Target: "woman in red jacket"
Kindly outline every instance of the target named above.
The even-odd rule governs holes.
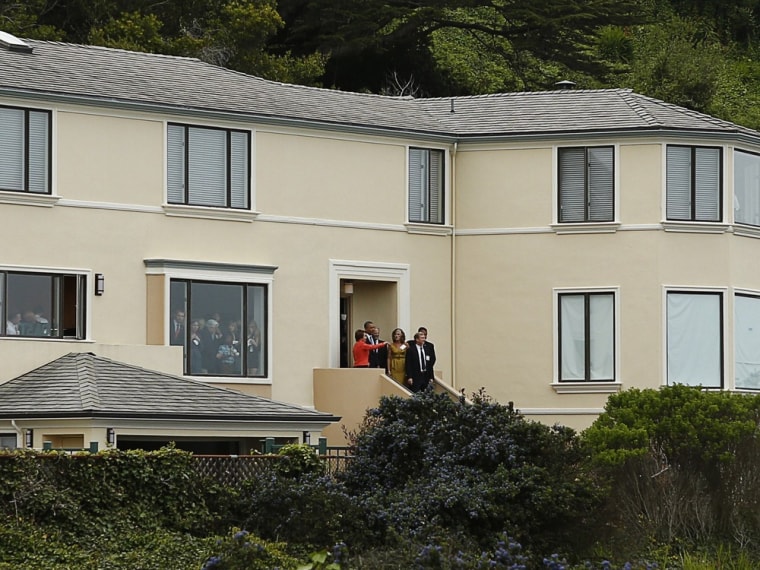
[[[369,355],[370,351],[386,346],[387,342],[383,342],[376,344],[370,344],[366,342],[365,330],[361,329],[357,329],[355,332],[355,338],[356,342],[353,346],[353,353],[354,367],[369,368]]]

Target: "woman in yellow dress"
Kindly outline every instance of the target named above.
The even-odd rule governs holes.
[[[388,346],[388,369],[391,377],[402,386],[406,386],[405,381],[405,364],[407,347],[404,330],[397,328],[392,331],[392,341]]]

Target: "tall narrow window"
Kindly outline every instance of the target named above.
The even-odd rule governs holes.
[[[444,152],[439,150],[416,148],[409,148],[409,221],[436,224],[444,224]]]
[[[667,380],[669,385],[678,383],[695,386],[700,385],[706,387],[721,387],[723,378],[723,313],[721,293],[696,292],[667,292]]]
[[[563,293],[559,295],[559,381],[615,381],[615,336],[614,293],[606,292],[600,293]]]
[[[742,389],[760,389],[760,297],[752,295],[742,295],[735,295],[735,311],[734,315],[735,327],[735,387]]]
[[[734,154],[734,195],[733,205],[735,222],[755,226],[760,226],[760,155],[736,150]]]
[[[580,147],[562,148],[558,149],[559,165],[559,222],[605,222],[614,220],[614,149],[611,145],[601,147]]]
[[[246,131],[169,124],[167,134],[167,183],[169,203],[202,206],[241,209],[249,209],[250,167],[250,133]]]
[[[722,157],[721,148],[668,145],[667,150],[666,200],[667,219],[677,221],[691,221],[718,222],[722,220],[721,194],[722,186]]]
[[[0,190],[45,194],[50,194],[50,135],[51,113],[47,111],[0,107]]]
[[[44,273],[12,272],[0,272],[0,291],[4,295],[2,331],[5,336],[65,338],[85,339],[85,307],[86,280],[85,275]]]

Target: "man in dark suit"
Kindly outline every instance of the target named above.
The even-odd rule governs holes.
[[[435,361],[435,354],[434,343],[427,341],[428,330],[424,326],[418,327],[418,333],[424,334],[424,344],[426,351],[430,350],[433,357],[433,364]]]
[[[406,372],[407,384],[412,392],[419,392],[432,387],[432,381],[434,376],[433,367],[435,360],[434,348],[430,354],[431,348],[425,348],[425,334],[417,332],[414,336],[414,342],[407,351],[406,358]]]
[[[183,346],[185,341],[185,313],[183,309],[176,309],[172,320],[170,334],[170,345],[179,346]]]
[[[388,373],[387,367],[388,353],[387,345],[383,345],[383,346],[370,352],[369,359],[369,368],[382,368]],[[373,328],[370,343],[376,345],[386,342],[380,339],[380,328],[373,324]]]

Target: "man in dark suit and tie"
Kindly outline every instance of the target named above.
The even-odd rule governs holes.
[[[183,346],[185,341],[185,313],[183,309],[178,309],[174,311],[174,316],[171,324],[170,337],[170,345],[179,346]]]
[[[435,361],[434,348],[431,355],[431,348],[425,346],[425,334],[417,332],[414,336],[414,344],[409,347],[406,356],[406,372],[407,384],[412,392],[419,392],[432,387],[432,381],[434,376],[433,369]]]

